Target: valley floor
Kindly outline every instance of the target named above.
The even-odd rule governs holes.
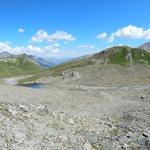
[[[75,80],[62,79],[62,77],[47,77],[38,81],[45,83],[44,88],[39,89],[35,89],[19,86],[9,85],[3,82],[0,83],[0,148],[3,150],[7,149],[16,150],[47,150],[70,150],[68,149],[77,150],[118,150],[125,149],[129,150],[133,149],[146,150],[150,150],[150,87],[148,82],[143,84],[139,83],[114,86],[102,85],[89,85],[84,82],[81,84]]]

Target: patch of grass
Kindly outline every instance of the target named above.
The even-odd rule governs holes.
[[[142,49],[133,49],[132,52],[132,56],[135,63],[146,64],[150,64],[150,53]]]
[[[128,48],[124,47],[119,50],[115,51],[108,57],[109,59],[109,63],[123,65],[127,65],[129,63],[127,59],[126,58],[127,55],[129,51],[128,52]]]
[[[25,75],[29,74],[36,73],[43,70],[42,68],[41,68],[29,59],[24,55],[20,55],[19,57],[13,58],[1,58],[0,61],[0,77],[8,77],[20,75]]]
[[[126,66],[132,63],[137,64],[150,64],[150,53],[144,50],[145,49],[136,48],[132,48],[125,46],[116,46],[118,47],[113,47],[101,52],[97,54],[92,58],[94,58],[98,60],[107,60],[107,63],[110,64],[115,64],[122,65]],[[132,62],[131,60],[132,58]]]
[[[18,84],[21,84],[27,82],[31,82],[35,81],[40,78],[43,77],[52,76],[56,77],[54,76],[60,76],[62,72],[63,72],[69,69],[77,68],[86,66],[91,64],[89,59],[83,59],[81,60],[68,62],[57,66],[48,70],[39,72],[32,75],[34,76],[27,78],[26,78],[19,80],[18,79]]]
[[[117,136],[119,133],[119,129],[117,128],[115,128],[109,131],[109,133],[113,136]]]

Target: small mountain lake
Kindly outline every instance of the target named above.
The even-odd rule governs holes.
[[[35,89],[39,89],[43,88],[44,85],[41,83],[31,83],[27,84],[21,85],[22,86]]]

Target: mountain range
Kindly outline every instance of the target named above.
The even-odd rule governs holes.
[[[41,67],[47,69],[53,67],[57,65],[65,62],[70,60],[70,58],[63,58],[59,59],[53,58],[44,58],[32,55],[23,54],[25,55],[25,56],[31,59],[32,59],[32,61],[39,65]],[[0,53],[0,57],[1,59],[4,58],[14,58],[19,56],[21,55],[15,55],[10,53],[6,51],[4,51]]]
[[[146,50],[149,52],[150,52],[150,42],[146,42],[148,43],[145,43],[138,47]]]
[[[5,77],[21,75],[31,74],[36,73],[43,70],[44,69],[40,66],[32,59],[25,54],[17,55],[12,55],[8,53],[4,52],[3,52],[0,58],[0,77]]]
[[[9,53],[10,52],[4,51],[0,53],[0,58],[12,57],[14,55]]]
[[[73,68],[83,67],[84,66],[97,64],[101,65],[110,64],[116,64],[120,65],[127,66],[131,64],[144,64],[149,65],[150,63],[150,43],[146,43],[136,48],[132,48],[128,46],[115,46],[107,49],[95,54],[91,55],[87,55],[73,59],[60,59],[62,60],[54,59],[46,59],[31,55],[22,54],[20,55],[16,55],[5,52],[0,53],[0,68],[1,72],[0,73],[0,77],[20,75],[21,74],[30,74],[38,72],[40,72],[43,70],[50,68],[51,71],[47,73],[56,75],[68,69]]]

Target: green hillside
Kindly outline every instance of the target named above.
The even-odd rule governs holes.
[[[75,68],[82,67],[89,65],[90,65],[91,61],[90,63],[90,59],[81,59],[83,60],[78,60],[65,63],[57,66],[48,70],[43,71],[36,73],[31,77],[22,79],[18,81],[19,84],[31,81],[34,81],[42,77],[53,76],[57,76],[62,75],[60,74],[66,70]]]
[[[0,77],[7,77],[14,76],[18,75],[29,74],[37,72],[44,70],[38,66],[32,59],[28,58],[28,56],[24,54],[23,55],[19,55],[14,57],[0,58]]]
[[[104,64],[117,64],[121,65],[138,64],[150,64],[150,53],[143,49],[137,48],[132,48],[125,46],[119,46],[117,47],[113,47],[99,53],[93,56],[93,59],[98,62],[100,63],[100,62]]]
[[[115,64],[123,66],[127,66],[131,64],[150,64],[150,53],[140,48],[132,48],[125,46],[116,46],[118,47],[113,47],[100,52],[88,58],[85,58],[69,62],[59,65],[53,68],[43,72],[41,72],[37,74],[35,72],[34,76],[18,81],[21,83],[29,81],[33,81],[41,77],[48,76],[57,76],[61,75],[61,73],[67,70],[73,70],[71,69],[87,66],[91,66],[96,64],[99,65],[111,64]]]

